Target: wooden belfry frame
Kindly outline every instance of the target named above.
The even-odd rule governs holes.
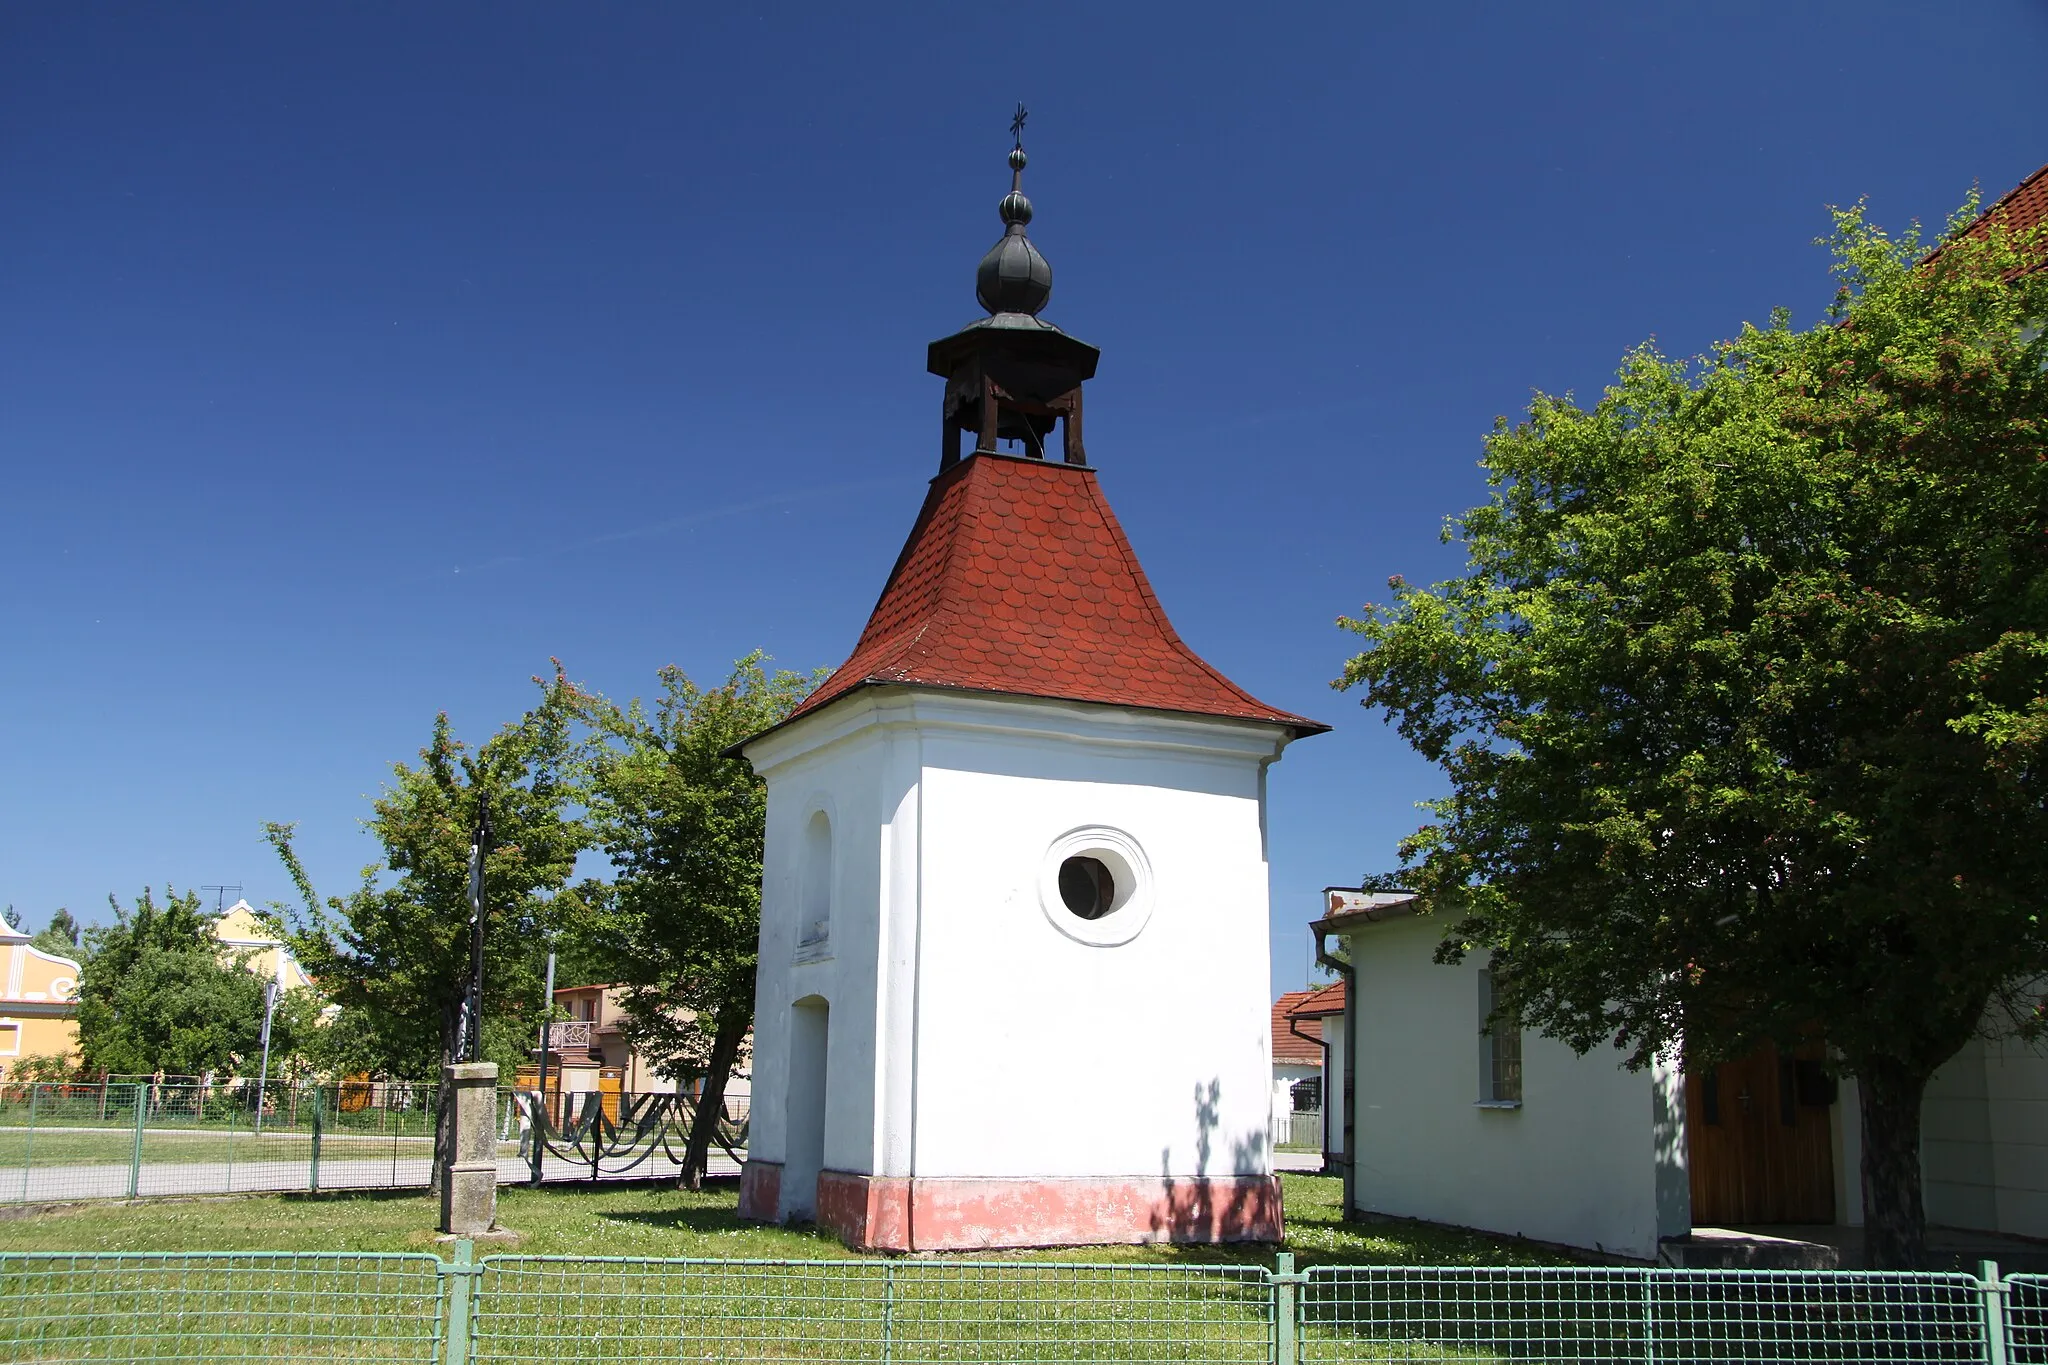
[[[976,433],[975,453],[996,453],[998,439],[1020,439],[1029,458],[1046,459],[1045,442],[1056,422],[1062,427],[1062,459],[1069,465],[1087,465],[1082,424],[1082,391],[1079,385],[1043,399],[1014,392],[1000,382],[977,358],[948,379],[943,406],[941,471],[951,467],[960,460],[960,432],[969,431]]]

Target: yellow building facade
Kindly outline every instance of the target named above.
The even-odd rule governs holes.
[[[69,1062],[75,1060],[77,1050],[76,993],[80,964],[75,960],[45,952],[32,946],[29,936],[0,925],[0,1079],[10,1075],[25,1057],[62,1056]]]
[[[214,922],[213,934],[228,953],[243,960],[247,969],[260,978],[276,980],[282,990],[313,986],[313,980],[281,941],[265,929],[246,900],[239,900]]]

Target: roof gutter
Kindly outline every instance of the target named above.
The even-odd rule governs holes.
[[[1291,1013],[1287,1016],[1288,1032],[1294,1037],[1312,1043],[1322,1051],[1322,1089],[1324,1093],[1320,1096],[1323,1119],[1322,1147],[1326,1175],[1332,1162],[1330,1138],[1334,1108],[1328,1093],[1330,1072],[1330,1044],[1327,1038],[1319,1035],[1312,1037],[1300,1031],[1296,1016]],[[1347,986],[1347,1009],[1349,991]]]
[[[1342,1179],[1342,1218],[1348,1222],[1355,1213],[1355,1089],[1356,1037],[1353,1023],[1358,987],[1350,958],[1331,953],[1326,945],[1332,929],[1329,918],[1314,921],[1309,927],[1315,938],[1315,963],[1336,973],[1345,983],[1345,999],[1341,1035],[1345,1040],[1341,1081],[1335,1101],[1341,1116],[1342,1152],[1328,1152],[1331,1123],[1329,1116],[1333,1097],[1325,1094],[1325,1173],[1333,1163]],[[1325,1076],[1328,1072],[1327,1041],[1321,1041],[1325,1051]],[[1295,1027],[1290,1015],[1290,1032]]]

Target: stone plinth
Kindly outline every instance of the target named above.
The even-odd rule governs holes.
[[[447,1236],[477,1237],[494,1228],[497,1175],[495,1116],[498,1069],[495,1063],[451,1064],[443,1068],[444,1096],[449,1108],[449,1134],[452,1151],[442,1154],[440,1231]]]

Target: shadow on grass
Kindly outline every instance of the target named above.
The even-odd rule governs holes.
[[[314,1192],[304,1191],[269,1194],[251,1191],[247,1198],[275,1198],[284,1205],[304,1205],[334,1207],[360,1203],[385,1203],[425,1199],[430,1197],[423,1187],[390,1189],[347,1189]]]
[[[762,1225],[739,1219],[734,1211],[726,1208],[697,1206],[657,1210],[610,1210],[604,1215],[608,1221],[637,1224],[666,1231],[712,1234],[762,1230]],[[809,1224],[802,1228],[784,1228],[779,1230],[787,1234],[801,1236],[809,1234]],[[837,1249],[838,1243],[832,1240],[831,1245]],[[830,1240],[820,1236],[820,1242]]]
[[[693,1192],[679,1190],[674,1176],[652,1176],[637,1178],[608,1178],[600,1181],[550,1180],[537,1189],[523,1184],[499,1186],[500,1199],[508,1195],[521,1198],[534,1196],[562,1200],[596,1197],[620,1193],[663,1192],[688,1195]],[[425,1187],[416,1186],[400,1188],[349,1188],[319,1191],[247,1192],[251,1197],[275,1198],[287,1205],[337,1206],[352,1203],[376,1203],[434,1198]],[[736,1207],[739,1177],[715,1176],[706,1179],[700,1197],[731,1200]]]

